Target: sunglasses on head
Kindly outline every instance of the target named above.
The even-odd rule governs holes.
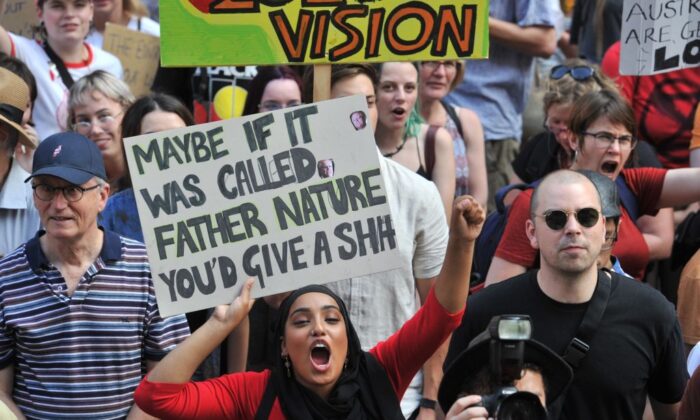
[[[562,210],[549,210],[539,217],[543,217],[547,226],[553,230],[560,230],[564,228],[568,220],[569,214],[573,214],[578,223],[585,228],[589,228],[594,226],[598,222],[600,215],[599,211],[593,208],[584,208],[579,210],[567,212]]]
[[[577,66],[571,67],[564,65],[558,65],[551,68],[550,78],[554,80],[558,80],[562,78],[567,74],[570,74],[573,79],[579,81],[583,81],[589,79],[595,75],[595,69],[589,66]]]

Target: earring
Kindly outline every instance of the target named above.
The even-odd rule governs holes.
[[[343,366],[343,370],[347,370],[348,365],[349,361],[348,358],[346,358]]]
[[[291,365],[290,360],[288,355],[286,356],[284,356],[284,364],[286,371],[287,377],[290,378],[292,377],[291,370]]]

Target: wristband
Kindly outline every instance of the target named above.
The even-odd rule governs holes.
[[[425,398],[421,398],[419,405],[419,407],[424,408],[430,409],[434,410],[436,407],[436,401],[431,399]]]

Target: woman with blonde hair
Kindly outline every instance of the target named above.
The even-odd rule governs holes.
[[[117,181],[126,175],[127,168],[124,156],[121,129],[122,118],[126,110],[135,100],[134,96],[125,83],[107,72],[100,70],[79,79],[71,88],[68,101],[68,121],[67,126],[96,143],[99,148],[103,158],[107,177],[111,187],[110,192],[115,193],[119,190]]]

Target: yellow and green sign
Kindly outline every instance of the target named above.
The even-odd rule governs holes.
[[[413,1],[391,0],[170,0],[161,2],[160,9],[162,40],[161,60],[164,66],[234,65],[346,63],[468,58],[485,58],[488,54],[488,0],[417,0]]]

